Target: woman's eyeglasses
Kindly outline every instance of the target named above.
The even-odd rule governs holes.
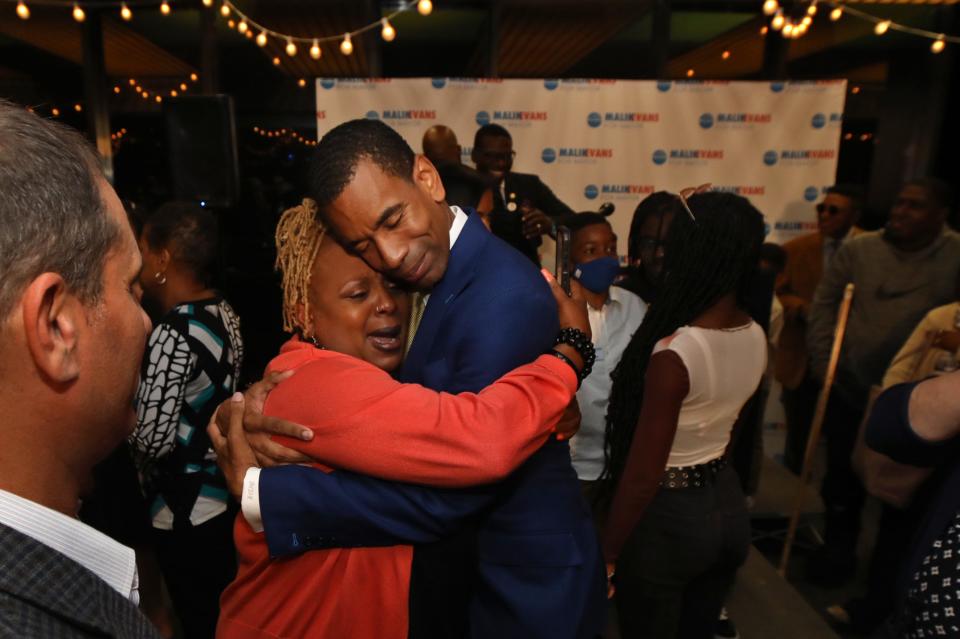
[[[698,194],[708,191],[712,185],[711,183],[705,183],[695,187],[688,187],[680,190],[677,195],[687,213],[692,221],[696,222],[696,218],[689,205],[687,199],[692,196]]]

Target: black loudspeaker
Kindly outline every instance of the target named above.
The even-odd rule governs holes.
[[[239,174],[235,123],[232,97],[225,95],[210,96],[186,96],[166,101],[164,111],[174,191],[178,199],[201,201],[212,207],[231,207],[237,203],[239,191]]]

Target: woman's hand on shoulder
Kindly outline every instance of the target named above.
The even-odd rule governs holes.
[[[552,275],[545,269],[540,270],[547,281],[558,305],[559,323],[561,328],[575,328],[586,334],[588,337],[592,337],[586,303],[581,285],[576,280],[571,280],[571,295],[567,294]]]

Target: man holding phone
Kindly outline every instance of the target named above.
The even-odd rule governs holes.
[[[540,263],[537,251],[543,234],[554,234],[556,218],[574,214],[573,210],[557,198],[548,186],[543,183],[537,175],[512,172],[513,161],[516,154],[512,146],[512,138],[507,130],[500,125],[488,124],[476,131],[471,157],[478,171],[492,180],[495,206],[491,216],[491,231],[536,263]]]

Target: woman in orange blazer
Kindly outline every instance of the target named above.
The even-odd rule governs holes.
[[[308,426],[315,434],[310,442],[285,439],[282,443],[320,461],[316,467],[349,470],[387,479],[438,486],[461,487],[496,481],[505,477],[544,443],[577,390],[577,373],[560,357],[549,354],[511,372],[480,393],[451,395],[396,381],[389,375],[402,361],[409,307],[408,296],[332,240],[324,240],[310,201],[285,213],[277,228],[278,265],[283,271],[285,329],[298,333],[269,365],[268,371],[296,371],[269,394],[263,413]],[[241,513],[234,528],[240,566],[236,579],[222,595],[218,638],[349,637],[356,639],[404,639],[407,635],[407,613],[412,547],[404,546],[381,548],[340,548],[310,552],[297,557],[271,560],[262,531],[256,533]],[[583,300],[571,300],[559,293],[561,324],[590,332]],[[560,345],[556,350],[581,367],[583,362],[572,348]],[[394,424],[389,433],[377,427],[389,419]]]

